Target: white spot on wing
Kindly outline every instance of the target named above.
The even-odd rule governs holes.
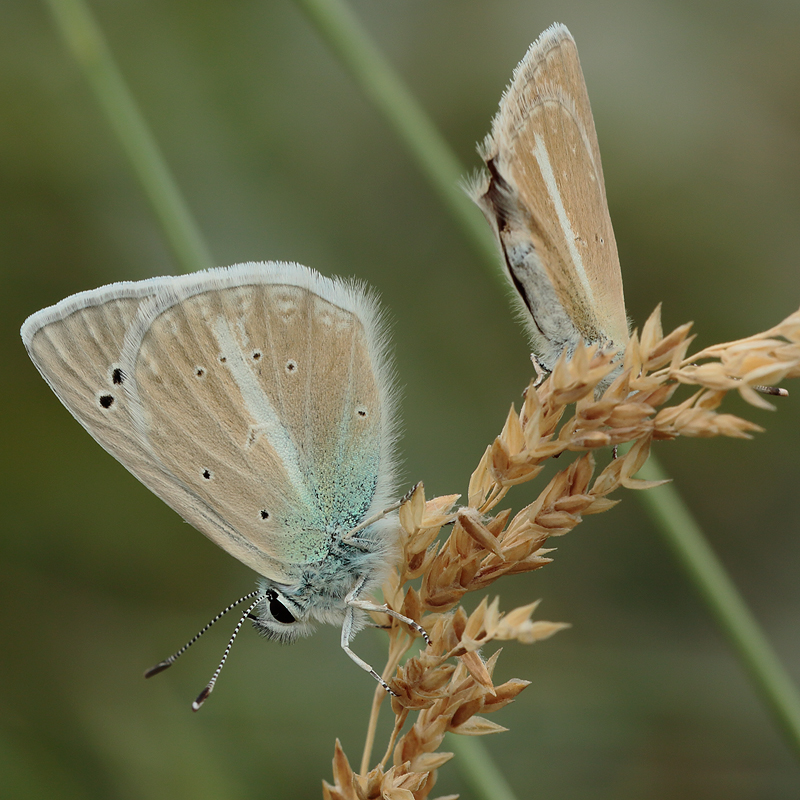
[[[277,289],[272,300],[272,306],[279,317],[288,322],[299,312],[298,301],[298,292],[287,289]]]
[[[326,327],[330,327],[337,331],[344,331],[352,327],[353,322],[351,314],[346,311],[335,306],[330,303],[315,297],[313,310],[314,320]]]

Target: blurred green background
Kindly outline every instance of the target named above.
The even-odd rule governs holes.
[[[220,625],[170,671],[145,683],[141,671],[171,653],[229,601],[250,590],[255,576],[188,526],[97,446],[55,399],[26,357],[17,329],[27,314],[77,291],[114,281],[174,273],[177,268],[109,127],[41,1],[5,0],[0,4],[0,327],[10,368],[4,373],[1,554],[0,795],[10,798],[267,798],[319,796],[337,735],[357,765],[374,685],[341,652],[332,627],[288,648],[243,631],[211,700],[195,715],[189,705],[216,665],[233,622]],[[405,480],[424,480],[429,495],[465,491],[469,474],[531,375],[526,343],[494,278],[464,240],[395,138],[291,1],[94,0],[93,8],[219,263],[291,258],[330,274],[356,275],[376,286],[391,313],[403,400]],[[748,335],[773,325],[800,305],[800,4],[794,2],[570,1],[361,0],[352,6],[471,171],[503,88],[529,43],[555,19],[567,24],[578,42],[598,130],[631,319],[639,326],[662,300],[666,328],[695,319],[701,345]],[[703,606],[629,492],[622,504],[560,540],[552,566],[495,586],[506,607],[542,597],[539,617],[571,622],[574,627],[535,647],[506,646],[496,675],[534,681],[515,704],[492,717],[512,730],[484,740],[520,798],[796,798],[800,770]],[[752,442],[679,440],[656,448],[795,679],[800,678],[799,385],[790,396],[776,415],[728,404],[768,428]],[[358,653],[379,665],[384,645],[381,633],[367,630],[355,641]],[[470,792],[452,763],[441,772],[439,792]],[[517,510],[537,495],[540,483],[513,489],[508,502]]]

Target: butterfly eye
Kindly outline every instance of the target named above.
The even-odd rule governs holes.
[[[268,598],[270,612],[276,621],[286,624],[290,624],[296,622],[295,618],[285,606],[274,595]]]

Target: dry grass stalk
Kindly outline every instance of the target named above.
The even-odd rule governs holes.
[[[664,337],[658,307],[640,332],[631,337],[621,368],[612,355],[590,347],[579,348],[570,360],[563,356],[540,387],[528,386],[519,414],[512,406],[501,433],[486,450],[470,479],[466,506],[455,508],[458,494],[426,500],[421,484],[400,510],[403,559],[383,588],[387,605],[420,623],[429,633],[432,644],[400,665],[414,642],[415,633],[392,618],[389,633],[389,655],[383,675],[396,693],[391,702],[396,724],[384,758],[370,771],[369,766],[377,712],[386,693],[377,686],[363,760],[359,773],[354,772],[337,741],[333,765],[334,785],[324,782],[323,795],[331,800],[424,800],[434,787],[437,771],[453,754],[438,751],[446,732],[478,736],[506,730],[483,716],[511,702],[530,682],[514,679],[496,686],[491,678],[500,650],[485,660],[479,650],[492,641],[515,640],[527,644],[550,637],[565,624],[531,620],[537,603],[501,613],[498,599],[484,599],[469,616],[459,604],[466,593],[487,588],[503,575],[532,571],[549,563],[547,539],[570,532],[586,515],[606,511],[617,503],[607,496],[617,488],[644,489],[658,484],[634,478],[647,458],[652,440],[723,435],[748,439],[760,426],[717,410],[728,391],[738,391],[744,400],[759,408],[774,408],[753,387],[800,376],[800,310],[767,332],[738,341],[710,347],[688,358],[691,325],[686,323]],[[535,501],[512,516],[509,510],[493,511],[511,487],[537,477],[545,461],[567,451],[584,453],[552,478]],[[627,454],[613,460],[595,476],[594,449],[632,442]],[[688,399],[670,406],[674,392],[683,384],[698,387]],[[615,371],[619,373],[599,397],[596,388]],[[444,542],[436,543],[443,526],[454,525]],[[400,736],[405,724],[413,715],[413,724]]]

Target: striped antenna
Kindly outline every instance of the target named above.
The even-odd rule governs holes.
[[[778,387],[770,386],[754,385],[752,388],[756,391],[765,394],[775,396],[788,397],[789,394],[788,390]]]
[[[207,685],[192,704],[192,709],[197,712],[213,690],[216,681],[226,661],[232,647],[233,643],[246,619],[250,616],[255,607],[265,598],[262,592],[254,592],[246,597],[251,597],[256,594],[258,595],[257,599],[252,603],[244,613],[236,626],[226,647],[219,665]]]
[[[144,672],[144,678],[149,678],[163,671],[169,667],[215,623],[231,610],[244,601],[258,595],[260,600],[263,595],[260,590],[256,590],[240,598],[236,601],[220,612],[207,624],[189,641],[175,653]],[[259,601],[256,601],[248,612],[252,610]]]

